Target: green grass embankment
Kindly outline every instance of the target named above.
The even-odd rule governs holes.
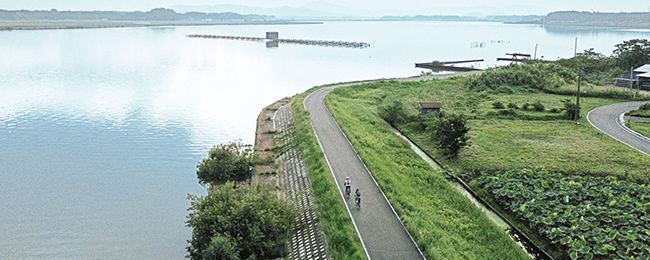
[[[444,177],[431,167],[414,152],[406,141],[395,135],[388,124],[377,115],[377,103],[391,94],[381,88],[385,85],[416,85],[422,83],[384,83],[380,82],[336,89],[326,97],[326,102],[337,121],[380,186],[420,248],[428,259],[529,259],[528,255],[518,246],[482,212],[458,191],[448,183]]]
[[[352,221],[341,198],[333,178],[312,128],[308,112],[304,109],[303,101],[309,91],[296,97],[291,104],[292,111],[294,119],[295,133],[297,137],[299,149],[302,151],[303,158],[305,162],[312,185],[313,194],[315,198],[315,210],[318,212],[321,226],[325,234],[329,250],[333,259],[367,259],[360,240],[352,223]]]
[[[415,82],[385,81],[338,89],[328,99],[328,105],[360,154],[373,173],[383,180],[382,188],[390,190],[409,179],[425,176],[415,174],[421,166],[413,161],[399,149],[400,145],[389,131],[383,130],[386,123],[377,116],[378,109],[383,105],[397,102],[404,105],[404,123],[399,124],[400,128],[430,154],[459,172],[471,174],[465,178],[472,179],[472,172],[485,169],[484,174],[499,174],[499,170],[520,169],[543,169],[564,176],[612,176],[633,182],[647,183],[650,158],[603,134],[589,124],[585,118],[586,114],[594,108],[627,100],[617,99],[611,89],[604,89],[604,94],[592,93],[596,97],[581,98],[581,118],[578,123],[564,119],[563,105],[563,101],[568,99],[575,103],[575,97],[538,92],[518,93],[499,93],[492,91],[469,91],[464,78]],[[417,107],[417,102],[441,101],[444,113],[460,113],[468,115],[470,128],[470,145],[462,150],[457,159],[445,159],[434,146],[428,133],[423,129]],[[521,220],[508,209],[502,209],[502,213],[552,255],[561,258],[568,257],[567,251],[561,251],[566,245],[556,241],[550,241],[535,227],[529,227],[526,220]],[[413,215],[436,205],[428,201],[415,204],[403,203],[398,192],[391,191],[390,201],[406,212],[408,222],[412,221]],[[475,182],[469,182],[486,201],[492,201],[492,190],[485,191]],[[421,232],[431,227],[417,223],[421,225],[408,226],[411,231]],[[512,109],[496,109],[493,105],[497,100],[505,105],[514,104]],[[540,111],[529,108],[520,108],[526,104],[542,104],[544,109]],[[588,251],[577,244],[570,244],[570,248]],[[410,191],[417,194],[426,189],[421,187]],[[437,245],[433,241],[425,240],[424,244]],[[466,232],[459,228],[451,228],[457,232]],[[409,183],[403,186],[418,186]],[[481,242],[471,241],[477,245]],[[610,98],[595,98],[601,96]]]

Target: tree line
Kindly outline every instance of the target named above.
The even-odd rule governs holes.
[[[575,11],[559,11],[550,13],[542,20],[543,24],[548,25],[571,26],[581,26],[604,27],[616,27],[639,28],[650,28],[650,16],[648,12],[620,13],[581,12]]]
[[[48,11],[42,10],[0,10],[0,20],[104,20],[127,21],[184,21],[199,21],[203,20],[224,21],[230,21],[234,20],[241,21],[266,20],[274,20],[275,16],[249,14],[245,15],[230,12],[216,13],[189,12],[185,13],[178,13],[172,9],[156,8],[146,12],[136,11],[132,12],[110,11],[60,11],[53,9]]]

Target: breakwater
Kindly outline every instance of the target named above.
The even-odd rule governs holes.
[[[215,39],[230,40],[251,41],[273,43],[283,44],[304,45],[330,47],[353,48],[357,48],[362,49],[367,48],[371,46],[371,44],[363,42],[337,41],[314,40],[300,39],[279,39],[256,37],[236,36],[210,35],[192,34],[187,36],[193,38]]]

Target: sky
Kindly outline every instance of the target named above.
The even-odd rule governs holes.
[[[621,0],[617,1],[605,0],[539,0],[535,1],[527,0],[324,0],[329,3],[353,9],[372,11],[411,10],[441,8],[448,12],[454,8],[468,8],[485,7],[497,9],[506,9],[510,10],[508,14],[546,14],[553,11],[569,10],[605,12],[645,12],[650,10],[650,0]],[[25,9],[30,10],[48,10],[52,9],[63,10],[87,10],[146,11],[158,7],[168,7],[176,5],[209,5],[232,4],[269,8],[285,6],[294,7],[301,7],[314,0],[281,0],[277,1],[261,0],[0,0],[0,9],[11,10]]]

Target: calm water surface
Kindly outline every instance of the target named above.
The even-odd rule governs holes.
[[[205,194],[205,189],[196,183],[195,166],[213,145],[235,139],[253,143],[256,117],[262,108],[281,98],[303,92],[313,86],[344,81],[411,76],[422,72],[413,63],[436,60],[485,59],[485,63],[473,64],[482,68],[500,65],[496,60],[507,52],[533,53],[538,44],[537,56],[552,59],[572,56],[576,36],[579,51],[591,48],[609,55],[617,43],[634,38],[648,38],[648,31],[549,31],[535,26],[488,23],[402,22],[339,22],[314,25],[181,27],[0,32],[0,196],[0,259],[182,259],[192,231],[184,226],[188,205],[186,194]],[[261,43],[186,38],[187,34],[213,34],[263,37],[270,30],[279,31],[281,38],[362,41],[373,43],[367,50],[288,45],[268,49]],[[470,48],[472,42],[486,42],[484,48]]]

